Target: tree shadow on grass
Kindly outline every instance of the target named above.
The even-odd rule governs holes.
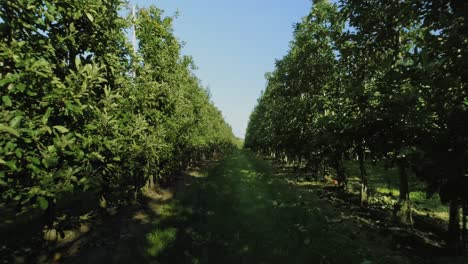
[[[130,213],[124,217],[120,217],[120,223],[109,223],[107,232],[101,230],[88,239],[89,244],[73,254],[67,259],[69,263],[271,263],[290,262],[295,252],[301,251],[297,245],[303,245],[303,236],[297,231],[292,232],[291,226],[282,224],[282,220],[288,222],[299,215],[295,206],[272,206],[272,188],[257,179],[259,173],[254,166],[243,166],[249,162],[243,154],[238,153],[213,168],[207,178],[196,178],[186,174],[177,182],[172,199],[164,200],[147,197],[143,207]],[[308,260],[320,261],[320,254],[311,254],[307,252]]]
[[[390,237],[368,229],[367,225],[360,224],[348,217],[347,212],[320,198],[317,194],[318,186],[296,186],[288,182],[286,178],[276,177],[274,171],[268,163],[258,159],[249,152],[239,151],[212,167],[208,173],[181,175],[174,187],[169,190],[159,190],[158,193],[148,192],[142,206],[129,207],[118,214],[102,221],[81,242],[70,247],[59,262],[70,263],[360,263],[367,259],[377,263],[408,263],[408,259],[399,252],[395,252],[388,248]]]
[[[292,189],[283,181],[274,181],[268,185],[268,178],[272,170],[260,162],[253,162],[248,154],[238,154],[212,170],[207,178],[185,180],[184,186],[169,203],[163,205],[164,210],[160,210],[152,219],[159,219],[150,223],[143,235],[127,244],[126,249],[139,244],[130,256],[138,256],[138,262],[152,263],[310,263],[360,263],[366,253],[357,249],[366,245],[353,244],[353,239],[342,234],[342,230],[337,230],[326,222],[321,210],[304,210],[303,199],[307,201],[309,197],[303,197]],[[128,259],[120,256],[112,263],[136,262],[136,258]]]

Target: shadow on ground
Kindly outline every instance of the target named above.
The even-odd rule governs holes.
[[[194,173],[182,176],[173,190],[148,194],[144,206],[123,212],[109,220],[79,244],[73,246],[64,254],[66,263],[367,263],[401,263],[424,262],[421,258],[407,255],[398,248],[392,248],[392,236],[382,235],[349,217],[346,208],[337,208],[317,195],[318,186],[307,186],[300,188],[274,173],[270,164],[257,158],[252,153],[240,150],[210,168],[206,173]]]

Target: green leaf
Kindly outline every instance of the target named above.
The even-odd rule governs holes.
[[[7,142],[5,146],[5,150],[11,151],[15,149],[17,146],[18,145],[14,143],[10,141],[11,142]]]
[[[55,153],[57,150],[55,146],[53,145],[51,145],[47,147],[47,151],[52,152],[50,153]]]
[[[76,29],[74,23],[72,23],[74,22],[70,23],[69,28],[70,32],[73,33],[77,30]]]
[[[44,12],[46,13],[43,15],[47,16],[45,17],[51,21],[54,21],[55,19],[55,17],[48,12]]]
[[[20,83],[16,85],[16,90],[21,91],[19,92],[24,92],[25,89],[26,91],[26,85],[24,83]]]
[[[12,106],[12,102],[10,97],[6,95],[4,96],[2,96],[2,100],[5,105],[10,107]]]
[[[7,166],[12,170],[17,170],[16,161],[12,160],[10,161],[5,162],[6,167]]]
[[[71,101],[67,101],[66,100],[65,105],[68,111],[69,110],[73,112],[76,112],[80,113],[81,112],[81,108],[77,106],[73,105]]]
[[[81,63],[80,57],[78,55],[75,59],[75,65],[76,67],[80,67]]]
[[[25,91],[26,85],[22,83],[18,84],[14,87],[18,90],[18,91],[23,92]]]
[[[82,160],[83,159],[85,154],[84,151],[80,150],[79,150],[76,152],[76,156],[78,160]]]
[[[0,131],[5,132],[6,132],[17,137],[20,137],[20,133],[15,129],[11,127],[7,126],[3,124],[0,124]]]
[[[42,162],[46,168],[50,168],[48,167],[53,166],[57,164],[57,157],[49,157],[45,159],[42,159]]]
[[[90,156],[91,156],[91,158],[95,160],[104,161],[105,159],[104,157],[97,152],[92,152]]]
[[[43,197],[37,197],[37,202],[39,206],[42,210],[46,210],[48,207],[48,201]]]
[[[40,160],[36,157],[30,157],[29,159],[33,164],[38,165],[40,164]]]
[[[46,126],[44,126],[37,130],[39,136],[40,135],[41,135],[47,132],[48,134],[52,134],[52,131],[50,127]]]
[[[55,129],[61,133],[66,133],[70,131],[66,128],[66,127],[58,125],[57,126],[53,126],[54,130]]]
[[[94,18],[93,17],[90,13],[86,13],[87,18],[92,22],[94,22]]]
[[[0,80],[0,86],[3,86],[7,84],[15,82],[19,77],[20,75],[18,73],[14,74],[8,73],[1,79]]]
[[[10,122],[9,126],[13,128],[14,128],[19,124],[23,117],[21,116],[17,116],[13,118]]]
[[[51,114],[53,109],[52,108],[48,108],[46,111],[46,112],[42,118],[42,120],[41,118],[42,124],[46,125]]]

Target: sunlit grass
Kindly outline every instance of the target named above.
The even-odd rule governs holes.
[[[300,181],[296,180],[286,179],[286,182],[289,184],[300,187],[306,187],[317,186],[321,186],[323,185],[319,182],[315,181]]]
[[[147,236],[147,240],[149,244],[147,251],[149,255],[154,257],[157,256],[172,243],[175,241],[177,233],[177,229],[175,228],[170,228],[162,230],[157,230],[148,234]]]
[[[193,170],[190,170],[188,174],[193,177],[198,178],[202,178],[207,177],[207,173],[203,171],[199,170],[195,170],[197,169]]]
[[[169,203],[167,204],[160,205],[156,208],[156,212],[160,217],[164,218],[173,217],[179,215],[183,212],[184,208],[174,203]]]
[[[240,171],[240,172],[249,178],[256,177],[257,175],[258,174],[254,171],[250,170],[244,170],[246,169]]]
[[[389,195],[395,197],[399,196],[399,190],[398,190],[394,188],[380,187],[375,187],[377,188],[372,188],[377,192],[385,195]]]

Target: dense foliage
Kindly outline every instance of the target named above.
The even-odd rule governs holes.
[[[0,98],[0,204],[15,205],[19,212],[41,209],[45,212],[47,225],[52,225],[58,213],[55,206],[79,192],[97,196],[106,204],[135,199],[146,184],[158,184],[171,179],[174,174],[203,159],[221,154],[233,147],[233,136],[221,113],[210,101],[208,93],[193,74],[194,65],[190,57],[180,55],[181,45],[172,32],[172,18],[163,16],[162,11],[153,7],[139,10],[136,21],[121,17],[125,8],[122,0],[69,0],[59,1],[37,0],[4,0],[0,7]],[[138,51],[134,54],[124,33],[134,21],[138,40]]]
[[[459,207],[467,202],[468,144],[468,71],[468,4],[463,1],[445,0],[362,1],[358,0],[341,0],[336,5],[324,0],[315,0],[309,14],[296,26],[288,54],[277,61],[275,70],[267,76],[267,86],[250,118],[245,141],[245,146],[261,153],[305,167],[317,178],[332,169],[340,187],[345,187],[347,182],[343,160],[356,158],[359,162],[361,173],[361,205],[366,206],[368,202],[368,182],[364,160],[380,161],[399,168],[400,182],[400,196],[394,212],[395,221],[412,226],[411,205],[409,199],[408,176],[416,175],[427,183],[428,194],[439,193],[442,200],[450,204],[449,243],[457,248],[461,238],[459,228]]]

